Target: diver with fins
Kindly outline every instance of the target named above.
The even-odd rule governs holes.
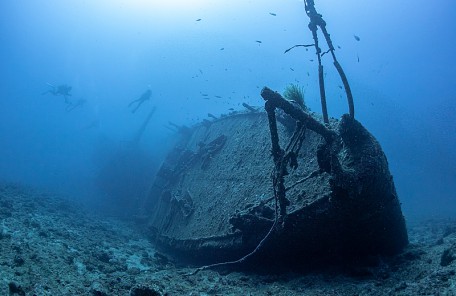
[[[150,99],[152,93],[150,89],[149,89],[145,91],[138,99],[134,100],[128,104],[128,107],[130,107],[134,104],[137,103],[136,107],[132,110],[132,113],[135,113],[142,104],[146,101]]]
[[[49,93],[55,96],[59,96],[60,95],[64,97],[65,101],[65,103],[70,104],[69,99],[70,95],[71,96],[70,92],[72,89],[72,87],[68,85],[64,84],[56,86],[53,85],[49,83],[46,84],[51,88],[41,94],[44,95]]]

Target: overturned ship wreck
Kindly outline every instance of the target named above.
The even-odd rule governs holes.
[[[256,248],[269,232],[269,236],[253,257],[272,260],[293,261],[344,256],[358,256],[378,254],[393,254],[401,250],[407,243],[407,232],[392,177],[389,172],[387,160],[378,142],[359,122],[345,115],[339,120],[333,120],[327,128],[311,115],[305,113],[276,93],[266,89],[262,92],[272,97],[272,104],[282,104],[301,118],[294,133],[286,125],[278,124],[273,136],[273,157],[271,157],[271,132],[268,128],[268,116],[274,116],[273,112],[253,112],[238,114],[218,119],[209,125],[200,125],[184,133],[180,142],[168,156],[157,175],[148,199],[150,216],[149,225],[154,239],[163,246],[189,258],[212,262],[241,258]],[[286,148],[274,147],[280,142],[290,142]]]
[[[408,242],[404,219],[386,157],[379,143],[354,117],[353,101],[347,79],[335,57],[333,47],[319,14],[314,10],[313,1],[306,1],[306,11],[310,18],[319,63],[320,87],[323,117],[307,112],[296,103],[286,100],[278,93],[266,87],[262,91],[266,112],[251,112],[233,114],[181,131],[180,141],[170,153],[157,174],[143,209],[147,213],[150,233],[158,244],[173,252],[202,263],[231,262],[249,262],[298,263],[331,258],[351,258],[382,254],[386,255],[398,253]],[[345,88],[349,104],[349,113],[338,120],[328,118],[324,90],[321,54],[316,37],[317,25],[322,30]]]

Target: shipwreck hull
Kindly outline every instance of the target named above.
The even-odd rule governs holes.
[[[297,156],[298,167],[288,168],[284,180],[287,202],[286,215],[281,215],[277,223],[276,197],[271,176],[275,168],[271,152],[271,138],[267,114],[262,112],[252,112],[227,116],[195,127],[182,133],[180,142],[168,156],[158,173],[144,207],[149,218],[148,224],[151,235],[156,242],[167,250],[202,263],[218,262],[238,259],[254,250],[274,225],[273,230],[255,254],[249,260],[265,262],[298,263],[316,259],[345,258],[383,254],[393,254],[399,252],[408,242],[405,224],[392,177],[389,172],[387,160],[378,142],[359,122],[346,116],[331,122],[329,128],[335,135],[333,142],[329,145],[323,136],[309,129],[305,130],[302,145]],[[281,145],[285,145],[294,132],[291,128],[295,122],[290,118],[283,117],[277,127]]]

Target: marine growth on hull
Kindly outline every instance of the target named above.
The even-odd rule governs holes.
[[[246,112],[237,112],[187,128],[179,128],[179,142],[169,154],[157,174],[143,207],[151,236],[164,249],[208,267],[252,263],[292,265],[325,260],[359,258],[375,255],[390,255],[399,252],[409,241],[399,201],[386,157],[379,143],[355,118],[353,98],[347,78],[338,60],[323,18],[315,9],[313,1],[305,1],[305,10],[310,20],[309,27],[315,43],[308,45],[296,45],[287,51],[299,46],[315,47],[317,56],[322,114],[311,113],[300,98],[299,89],[291,88],[283,95],[266,87],[260,92],[265,104],[264,110],[245,105]],[[347,98],[349,112],[337,120],[328,118],[321,57],[326,54],[331,55],[335,68],[341,79]],[[329,49],[323,53],[319,46],[318,31],[319,28]]]

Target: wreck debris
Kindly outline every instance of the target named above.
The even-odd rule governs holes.
[[[249,110],[251,112],[257,112],[259,111],[255,108],[251,106],[244,102],[243,104],[242,102],[242,106]]]
[[[222,149],[226,142],[227,137],[225,135],[221,135],[214,140],[207,144],[206,144],[202,142],[199,143],[199,152],[196,154],[201,157],[202,161],[201,168],[205,170],[208,166],[210,161],[215,154]]]
[[[203,119],[201,123],[202,125],[206,127],[210,127],[212,123],[212,122],[206,119]]]
[[[170,127],[166,127],[169,129],[173,131],[177,132],[181,134],[188,134],[190,132],[190,128],[184,125],[178,125],[170,121],[168,123]]]
[[[329,144],[333,141],[336,134],[314,119],[300,108],[295,106],[290,102],[284,99],[279,93],[275,92],[265,86],[260,95],[266,100],[265,107],[268,116],[272,145],[272,154],[275,167],[273,175],[273,187],[276,200],[279,204],[280,208],[280,214],[279,218],[282,219],[286,216],[286,208],[289,204],[289,200],[286,197],[286,189],[284,183],[284,176],[288,175],[287,166],[296,169],[298,165],[297,161],[297,157],[305,136],[305,131],[307,126],[313,131],[318,133],[324,137]],[[297,121],[295,130],[285,151],[280,147],[276,121],[275,109],[278,107]]]
[[[149,123],[149,122],[156,110],[156,106],[153,106],[153,107],[149,113],[145,120],[138,131],[133,140],[133,142],[136,144],[134,145],[138,145],[146,128]]]
[[[217,117],[211,113],[208,113],[207,116],[214,119],[217,119]]]

